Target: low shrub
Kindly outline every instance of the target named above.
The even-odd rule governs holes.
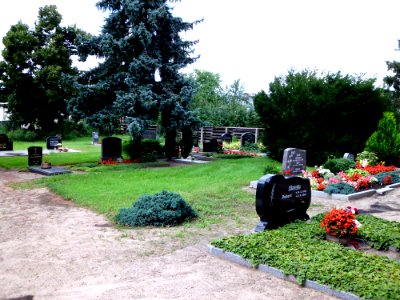
[[[143,195],[129,208],[121,208],[116,217],[116,221],[118,224],[132,226],[132,227],[139,226],[147,226],[151,225],[156,226],[172,226],[177,225],[183,222],[197,217],[196,213],[184,200],[178,193],[176,193],[165,191],[151,195]]]
[[[40,137],[37,132],[31,130],[23,129],[16,129],[18,130],[14,130],[7,133],[7,135],[10,140],[17,141],[26,141],[30,142],[32,141],[36,141],[40,139]]]
[[[342,194],[346,195],[351,194],[356,192],[355,188],[352,186],[344,182],[340,182],[336,183],[333,183],[328,185],[323,191],[329,194]]]
[[[355,162],[344,158],[329,158],[323,165],[323,166],[325,169],[329,169],[332,173],[336,174],[341,171],[346,171],[347,169],[354,168],[355,166]]]
[[[372,165],[371,166],[375,165],[379,163],[379,159],[375,152],[368,151],[364,151],[362,152],[357,154],[356,159],[356,161],[361,161],[366,160],[368,165]]]
[[[264,169],[264,174],[279,174],[281,170],[279,170],[279,168],[273,165],[267,165]]]
[[[382,172],[375,175],[375,177],[378,181],[380,185],[386,185],[400,182],[400,178],[398,173],[393,171],[394,172]]]

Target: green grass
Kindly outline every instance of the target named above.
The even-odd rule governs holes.
[[[234,236],[218,240],[212,242],[213,245],[226,251],[232,252],[252,262],[255,266],[263,264],[279,269],[288,275],[294,275],[300,284],[306,279],[313,280],[337,290],[350,292],[366,299],[400,299],[400,266],[399,262],[380,256],[346,248],[338,243],[324,241],[324,231],[319,225],[318,216],[310,224],[298,221],[275,230],[264,231],[256,234]],[[376,229],[385,231],[386,222],[381,223],[375,222],[368,231]],[[368,228],[370,224],[367,223],[362,225]],[[392,222],[396,227],[400,225],[396,222]]]
[[[42,178],[35,183],[47,185],[53,191],[65,198],[70,199],[79,205],[90,208],[100,213],[105,214],[110,217],[114,216],[120,208],[128,207],[143,194],[153,194],[165,190],[179,193],[199,214],[201,218],[233,217],[241,211],[243,207],[254,207],[254,196],[240,189],[244,186],[248,186],[249,182],[263,176],[262,172],[269,159],[265,158],[248,158],[239,160],[219,160],[211,163],[171,168],[156,168],[134,169],[126,165],[118,169],[113,166],[105,166],[98,168],[94,168],[89,172],[82,174],[72,174]]]

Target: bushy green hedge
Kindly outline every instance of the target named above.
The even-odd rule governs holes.
[[[325,169],[329,169],[332,173],[336,174],[341,171],[345,171],[351,168],[354,168],[355,166],[355,162],[344,158],[330,158],[332,159],[328,159],[323,165],[323,166]]]
[[[190,207],[178,193],[176,193],[165,191],[151,195],[143,195],[129,208],[121,208],[116,217],[116,221],[118,224],[132,226],[132,227],[139,226],[147,226],[151,225],[156,226],[172,226],[177,225],[183,222],[197,217],[197,213]]]

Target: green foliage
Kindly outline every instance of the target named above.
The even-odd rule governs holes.
[[[355,162],[352,161],[344,158],[329,158],[323,165],[323,166],[325,169],[329,169],[332,173],[336,174],[341,171],[345,171],[351,168],[354,168],[355,166]]]
[[[391,247],[393,247],[398,251],[400,251],[400,223],[392,221],[384,220],[380,218],[370,215],[358,215],[357,219],[362,225],[359,229],[358,235],[362,238],[366,240],[371,243],[374,248],[380,250],[387,250]]]
[[[38,140],[40,136],[39,136],[37,132],[29,130],[23,129],[18,129],[14,130],[7,132],[9,139],[16,141],[34,141]]]
[[[298,221],[274,230],[268,230],[254,234],[234,236],[211,242],[213,245],[225,251],[232,252],[251,262],[255,266],[263,264],[276,268],[288,275],[294,275],[300,284],[306,279],[315,281],[337,290],[349,292],[366,299],[398,299],[400,294],[400,268],[398,262],[377,255],[365,254],[361,251],[352,250],[344,247],[338,243],[329,242],[324,240],[324,230],[319,226],[320,218],[313,218],[310,223]],[[395,231],[388,235],[395,237]],[[386,227],[382,227],[382,232],[386,232]],[[397,231],[399,222],[395,226]],[[373,231],[374,227],[368,228]],[[366,222],[366,227],[370,227]]]
[[[307,150],[307,163],[311,165],[318,165],[324,162],[328,155],[342,155],[347,152],[356,153],[363,149],[366,140],[376,128],[376,126],[384,111],[391,110],[391,102],[388,96],[379,89],[374,86],[374,79],[365,79],[339,73],[320,76],[316,72],[306,70],[298,73],[291,71],[284,77],[277,77],[269,86],[269,92],[260,92],[254,98],[254,105],[263,125],[266,129],[263,140],[264,145],[267,145],[272,157],[278,160],[282,157],[284,149],[293,147]]]
[[[280,170],[277,166],[271,165],[267,165],[264,170],[264,174],[278,174],[283,170]]]
[[[400,134],[398,126],[393,112],[385,112],[381,120],[379,121],[377,130],[369,137],[365,145],[367,151],[375,152],[378,156],[388,164],[398,165],[400,156]]]
[[[174,226],[191,219],[198,217],[196,213],[184,200],[178,193],[163,191],[153,195],[144,195],[137,200],[130,208],[124,208],[120,210],[116,217],[116,222],[122,225],[126,225],[134,227],[137,226],[147,226],[151,225],[156,226]]]
[[[392,62],[387,61],[387,69],[393,73],[393,75],[389,75],[383,78],[384,83],[385,83],[387,88],[391,94],[393,103],[396,108],[400,108],[400,62],[398,61],[390,61]],[[398,40],[398,50],[400,50],[400,40]]]
[[[110,12],[104,23],[102,33],[98,36],[80,36],[81,40],[78,50],[81,59],[86,60],[89,55],[95,55],[105,60],[98,66],[82,74],[76,84],[80,92],[68,102],[68,109],[75,120],[86,118],[93,127],[113,132],[119,128],[121,119],[123,117],[133,141],[133,147],[139,147],[141,135],[148,124],[156,121],[160,123],[165,139],[167,157],[171,157],[171,149],[175,148],[177,132],[193,130],[199,126],[196,115],[188,109],[194,92],[193,82],[182,74],[179,70],[194,62],[197,58],[192,56],[192,48],[197,41],[183,41],[181,33],[192,29],[199,21],[188,23],[170,13],[172,8],[167,4],[167,0],[148,1],[140,0],[128,4],[124,0],[103,0],[96,4],[98,8]],[[138,158],[139,148],[134,155]]]
[[[357,154],[356,159],[356,161],[366,160],[368,161],[368,165],[375,165],[379,163],[379,159],[375,152],[368,151],[364,151],[362,152]]]
[[[337,182],[339,183],[334,183],[330,184],[323,190],[325,193],[332,194],[342,194],[346,195],[351,194],[356,192],[355,188],[352,186],[344,182]]]
[[[391,181],[392,183],[396,183],[400,182],[400,180],[399,173],[398,173],[394,171],[390,172],[382,172],[375,175],[373,176],[378,180],[379,184],[384,185],[383,180],[385,177],[389,176],[391,177]]]
[[[190,108],[199,112],[199,117],[204,124],[211,126],[226,126],[249,127],[259,127],[258,117],[255,111],[251,98],[246,94],[243,86],[239,80],[235,80],[232,85],[225,88],[221,88],[221,82],[220,75],[208,71],[194,70],[190,77],[196,83],[196,90]]]
[[[60,27],[62,18],[54,4],[40,8],[38,18],[33,29],[20,22],[12,26],[2,41],[5,47],[2,54],[4,60],[0,62],[0,102],[8,102],[8,111],[13,128],[18,128],[22,125],[29,125],[31,130],[38,127],[46,132],[53,130],[61,131],[67,117],[66,108],[66,99],[70,98],[74,92],[72,82],[66,78],[77,75],[77,69],[72,66],[72,61],[69,57],[75,53],[76,34],[81,31],[73,27]]]
[[[251,158],[255,157],[250,155],[244,154],[224,154],[221,153],[217,154],[213,154],[212,156],[213,158],[230,159],[235,159],[247,158]]]

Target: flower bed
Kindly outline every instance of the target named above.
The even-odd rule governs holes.
[[[383,164],[379,164],[372,166],[362,166],[358,161],[355,168],[353,168],[333,174],[329,169],[325,169],[322,167],[318,167],[311,171],[303,171],[302,176],[310,179],[311,187],[313,190],[320,191],[330,194],[342,194],[346,195],[369,190],[377,189],[400,182],[400,178],[397,172],[395,166],[384,166]]]
[[[140,160],[138,159],[133,160],[127,159],[119,159],[115,160],[115,159],[110,158],[106,160],[101,160],[100,159],[99,164],[106,165],[110,165],[125,164],[136,163],[140,163]]]

